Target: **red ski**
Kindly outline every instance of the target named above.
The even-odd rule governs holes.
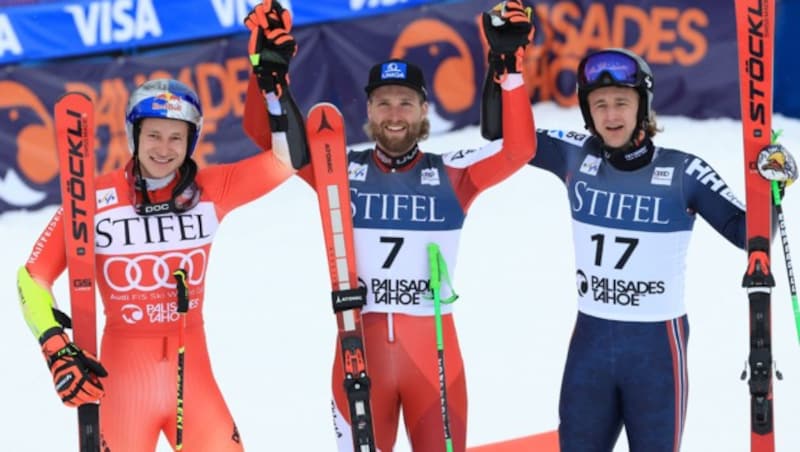
[[[366,289],[359,287],[356,270],[344,122],[341,114],[335,106],[329,103],[318,103],[310,110],[306,124],[307,134],[325,241],[332,288],[332,301],[337,320],[338,334],[344,366],[345,379],[344,384],[347,393],[355,452],[372,452],[376,451],[373,430],[369,395],[370,388],[361,321],[361,309],[365,303]]]
[[[56,101],[54,113],[56,133],[56,145],[59,158],[63,215],[65,230],[65,240],[73,333],[73,342],[82,349],[97,356],[95,279],[94,217],[96,202],[94,179],[95,169],[94,142],[94,108],[90,99],[82,93],[68,92]],[[98,404],[92,403],[78,406],[80,452],[100,452]]]
[[[757,165],[758,156],[761,150],[770,144],[772,135],[773,59],[775,17],[775,0],[735,0],[739,64],[740,96],[743,127],[747,220],[747,240],[748,266],[742,282],[748,293],[750,317],[749,321],[750,349],[748,361],[750,374],[748,383],[751,397],[751,451],[756,452],[772,452],[776,449],[774,443],[773,394],[773,363],[771,345],[771,292],[774,282],[770,262],[771,227],[772,207],[769,181],[760,176]]]

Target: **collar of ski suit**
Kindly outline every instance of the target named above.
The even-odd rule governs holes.
[[[376,144],[374,152],[375,159],[379,167],[387,171],[391,170],[398,171],[404,171],[410,169],[419,158],[422,155],[417,143],[410,150],[403,154],[395,157],[389,155]]]
[[[654,145],[650,139],[645,139],[644,143],[639,147],[626,149],[614,149],[603,146],[603,158],[607,161],[614,167],[620,170],[627,171],[632,171],[644,167],[652,161],[654,153]]]

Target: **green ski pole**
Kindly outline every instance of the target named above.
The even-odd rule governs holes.
[[[780,189],[777,181],[772,181],[772,187],[773,199],[776,211],[779,230],[781,238],[784,260],[786,265],[791,298],[798,338],[798,342],[800,342],[800,306],[798,303],[798,299],[790,252],[783,210],[781,203]]]
[[[782,206],[779,181],[772,181],[771,185],[773,198],[781,240],[785,264],[786,266],[794,316],[798,341],[800,344],[800,305],[798,301],[796,286],[791,259],[788,237],[786,230],[785,219]],[[781,133],[780,129],[777,131],[773,131],[771,139],[773,144],[777,143],[778,138]]]
[[[429,261],[430,273],[430,287],[434,305],[438,366],[439,373],[441,410],[444,429],[444,439],[447,452],[453,452],[452,438],[450,428],[446,387],[443,332],[442,329],[441,306],[442,303],[448,304],[453,302],[459,297],[455,293],[450,297],[444,300],[441,299],[441,284],[443,279],[452,290],[449,279],[446,263],[440,251],[439,246],[435,243],[429,243],[427,248]]]

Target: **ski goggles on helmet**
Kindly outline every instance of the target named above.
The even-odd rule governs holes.
[[[632,57],[621,52],[611,51],[601,51],[590,55],[583,59],[579,66],[577,75],[579,84],[585,86],[600,84],[635,86],[640,85],[642,75],[640,71],[638,62]]]

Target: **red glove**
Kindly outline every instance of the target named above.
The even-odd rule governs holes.
[[[249,13],[243,22],[251,32],[260,27],[265,30],[283,28],[287,32],[291,31],[292,25],[292,20],[290,12],[282,7],[278,1],[267,0],[263,0],[262,4],[255,6]]]
[[[290,60],[297,53],[297,45],[295,39],[290,33],[292,26],[291,14],[286,10],[277,1],[265,0],[252,9],[244,21],[251,33],[248,45],[248,53],[254,72],[258,79],[260,88],[267,92],[273,91],[280,95],[282,89],[288,85],[288,69]]]
[[[532,9],[523,5],[521,0],[506,0],[499,3],[487,12],[483,12],[480,23],[481,32],[489,46],[489,63],[495,73],[495,79],[501,79],[507,72],[520,73],[525,46],[529,44],[533,36],[534,28],[531,23]]]
[[[73,407],[98,401],[104,394],[104,390],[99,378],[108,376],[107,371],[95,357],[77,347],[64,332],[62,328],[56,327],[45,332],[40,339],[43,354],[49,366],[56,390],[65,405]]]

